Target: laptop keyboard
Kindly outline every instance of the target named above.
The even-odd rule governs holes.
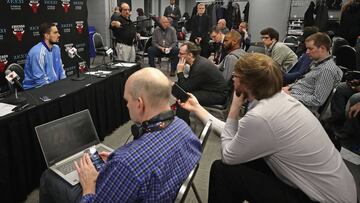
[[[64,165],[59,165],[61,166],[57,167],[57,171],[58,170],[65,175],[66,175],[76,170],[74,163],[74,161],[79,162],[81,158],[82,157],[80,157],[76,159],[63,164]]]
[[[75,160],[78,164],[79,162],[82,157],[81,155],[80,157],[76,158],[75,159],[61,165],[56,168],[58,170],[65,175],[66,175],[76,170],[74,163]],[[98,146],[96,147],[98,152],[107,151],[108,151],[108,150],[101,146]]]

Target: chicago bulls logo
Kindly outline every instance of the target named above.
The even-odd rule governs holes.
[[[84,26],[83,23],[85,22],[81,21],[77,21],[75,22],[76,24],[76,29],[78,34],[82,34],[84,30]]]
[[[80,72],[82,73],[86,72],[86,63],[84,62],[80,62],[78,63],[79,67],[78,67]]]
[[[7,60],[8,56],[9,55],[0,55],[0,72],[4,72],[6,70],[6,66],[8,62]]]
[[[19,42],[21,42],[23,38],[23,34],[25,33],[25,25],[12,25],[13,33]]]
[[[67,13],[68,13],[68,12],[70,8],[70,0],[62,0],[62,7],[64,8],[64,12]]]
[[[40,4],[38,0],[32,0],[29,2],[29,6],[31,7],[33,13],[37,13],[38,9]]]

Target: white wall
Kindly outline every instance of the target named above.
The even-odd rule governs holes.
[[[88,14],[88,22],[89,26],[95,26],[97,32],[101,34],[104,40],[105,45],[109,47],[110,43],[110,32],[109,28],[110,14],[112,12],[108,9],[112,7],[111,3],[107,0],[89,0],[88,2],[87,0]]]
[[[285,37],[287,30],[288,20],[290,9],[290,0],[250,0],[249,19],[249,30],[252,37],[253,42],[261,41],[260,36],[260,31],[267,27],[271,27],[275,29],[279,32],[280,36],[280,40]]]

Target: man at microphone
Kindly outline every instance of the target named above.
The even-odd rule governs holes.
[[[116,50],[118,58],[118,60],[129,62],[135,62],[135,57],[136,55],[135,50],[134,43],[136,36],[136,28],[133,23],[130,19],[130,6],[126,3],[122,3],[120,6],[120,16],[116,16],[112,19],[111,24],[111,29],[113,30],[113,34],[116,39]]]
[[[43,40],[31,48],[27,56],[25,65],[24,70],[24,74],[23,87],[25,90],[51,83],[58,80],[66,78],[65,72],[62,66],[62,62],[61,58],[60,49],[56,44],[59,40],[60,35],[57,28],[55,24],[44,23],[40,25],[40,35]]]

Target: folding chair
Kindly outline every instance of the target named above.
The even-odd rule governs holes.
[[[92,41],[93,39],[94,48],[95,46],[96,55],[103,55],[102,63],[104,64],[105,62],[105,57],[107,56],[106,51],[104,44],[103,39],[100,33],[94,33],[93,37]],[[94,64],[94,63],[96,56],[93,60],[92,64]]]
[[[145,43],[143,47],[140,41],[141,47],[140,45],[140,50],[136,52],[136,55],[139,59],[140,57],[141,62],[144,63],[144,58],[148,56],[148,49],[151,45],[152,41],[152,37],[148,37],[145,41]]]
[[[320,106],[318,110],[315,114],[315,115],[319,120],[323,120],[325,119],[325,115],[327,110],[336,91],[336,89],[335,87],[329,95],[325,102],[322,106]]]

